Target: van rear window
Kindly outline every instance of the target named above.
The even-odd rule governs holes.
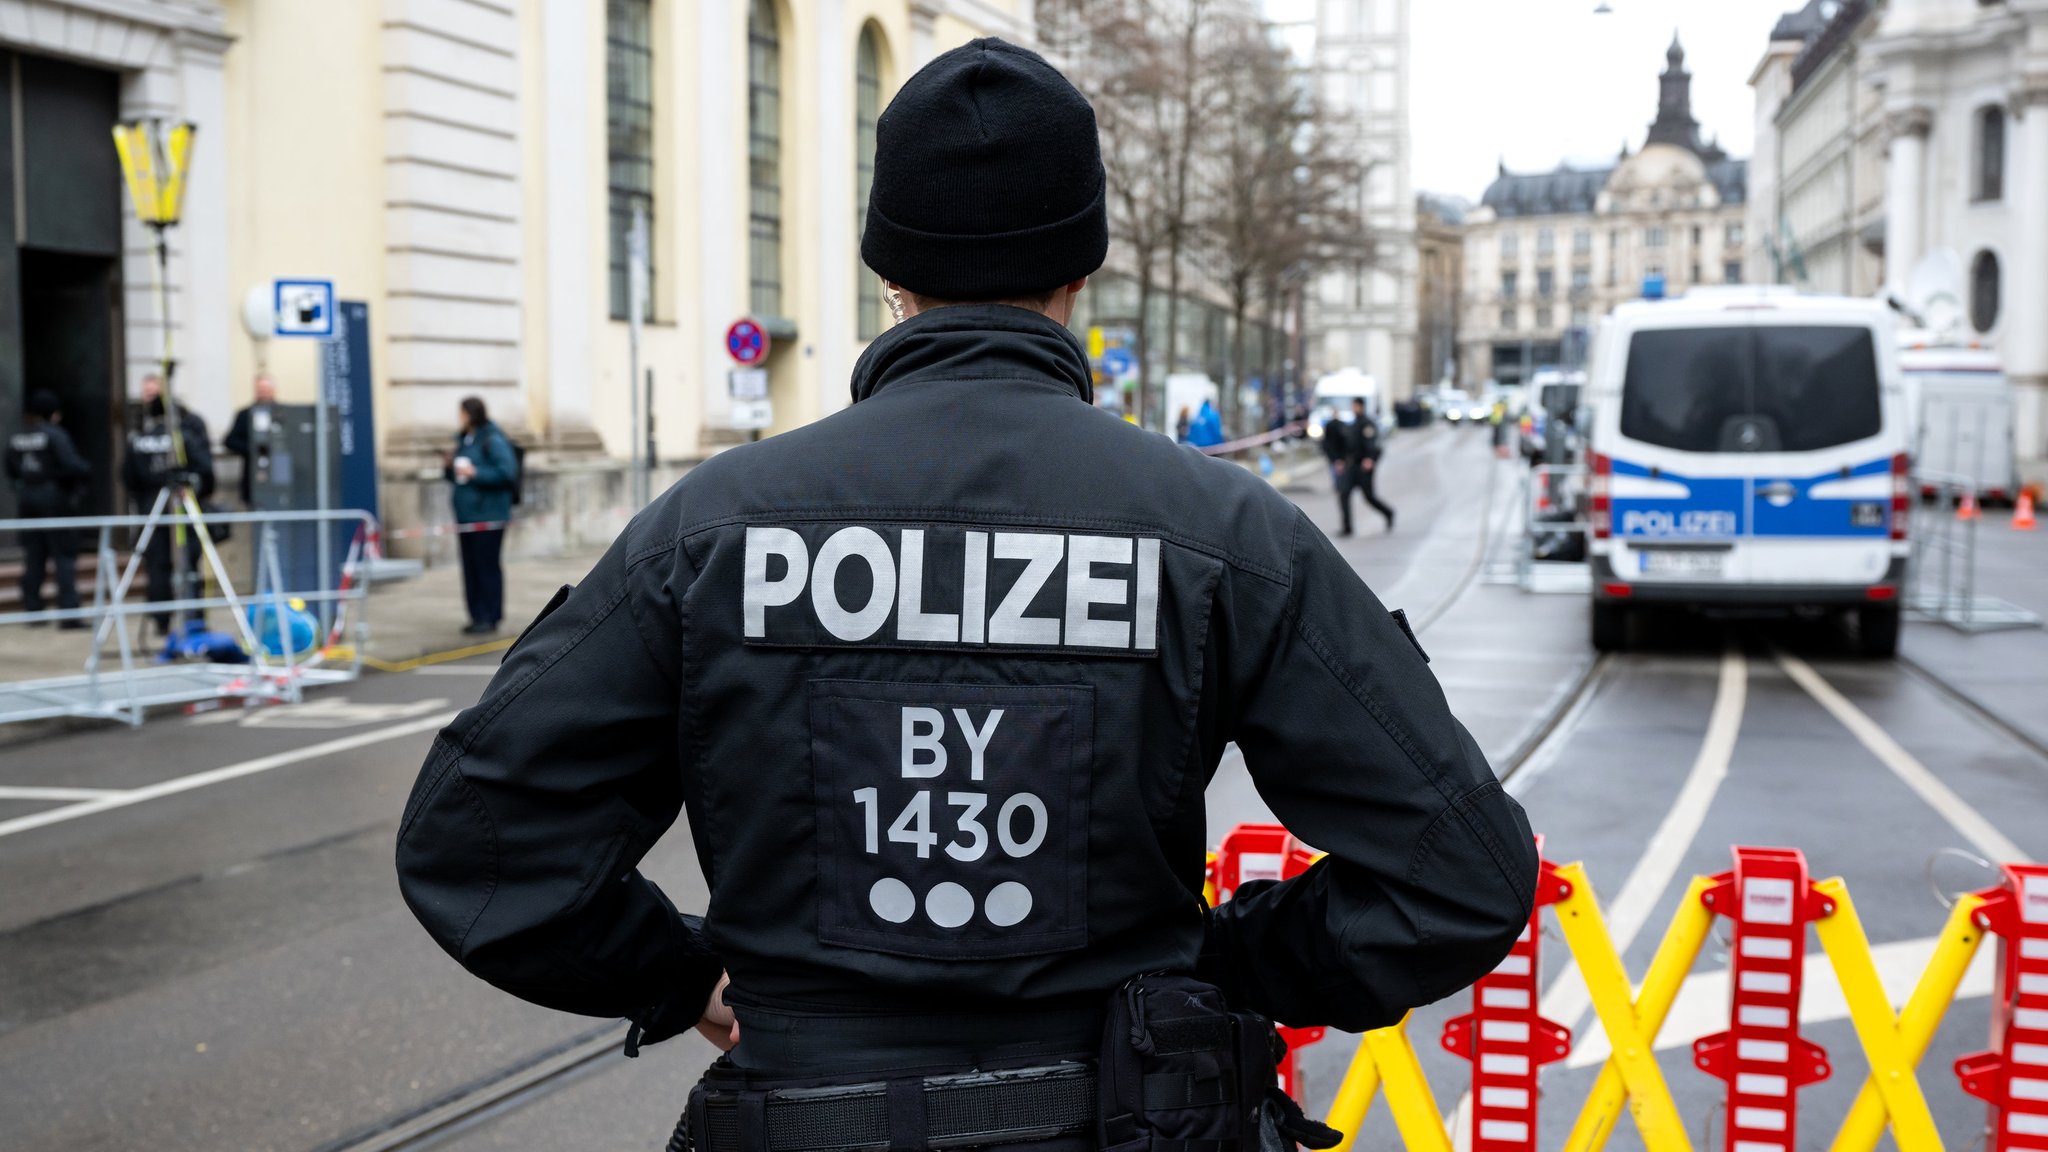
[[[1622,393],[1621,433],[1629,439],[1672,449],[1697,452],[1812,451],[1869,438],[1882,430],[1881,401],[1874,343],[1867,327],[1755,327],[1643,330],[1631,337]]]

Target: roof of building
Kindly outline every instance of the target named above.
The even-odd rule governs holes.
[[[1471,202],[1462,196],[1424,191],[1417,194],[1417,212],[1432,216],[1442,223],[1450,225],[1462,225],[1465,217],[1472,207]]]
[[[1615,169],[1611,166],[1579,169],[1561,165],[1555,171],[1544,173],[1510,173],[1502,166],[1496,179],[1487,189],[1481,202],[1499,217],[1530,216],[1589,213],[1595,209],[1597,198]]]
[[[1804,43],[1819,35],[1833,17],[1840,4],[1840,0],[1810,0],[1798,10],[1783,14],[1774,26],[1770,37],[1771,41],[1796,41]]]
[[[1723,205],[1746,203],[1748,160],[1724,157],[1707,165],[1707,176],[1715,186]]]

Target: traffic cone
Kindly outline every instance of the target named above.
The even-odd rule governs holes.
[[[1978,502],[1974,491],[1966,490],[1963,494],[1957,506],[1956,517],[1959,521],[1968,521],[1978,519],[1980,510]]]
[[[2031,531],[2037,528],[2034,499],[2031,490],[2022,489],[2018,497],[2011,523],[2011,527],[2017,530]]]

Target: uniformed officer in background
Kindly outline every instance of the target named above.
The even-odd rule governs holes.
[[[179,510],[180,493],[189,489],[200,502],[210,498],[216,485],[209,433],[200,415],[178,404],[174,426],[159,375],[151,374],[141,380],[142,415],[130,432],[122,475],[138,514],[148,514],[162,491],[171,491],[165,511],[167,517]],[[177,525],[167,518],[156,527],[143,553],[148,581],[148,600],[153,602],[199,598],[203,583],[199,573],[204,552],[195,527]],[[172,614],[163,613],[153,616],[159,633],[171,632]],[[173,564],[174,537],[181,537],[182,563]]]
[[[1254,1147],[1239,1123],[1260,1088],[1216,1076],[1234,1057],[1208,1048],[1265,1029],[1236,1066],[1271,1080],[1270,1026],[1215,1025],[1215,1003],[1294,1024],[1372,1029],[1467,985],[1499,962],[1528,922],[1539,868],[1528,825],[1446,703],[1418,645],[1303,514],[1251,471],[1176,447],[1091,406],[1090,362],[1067,324],[1084,283],[1106,257],[1105,181],[1092,108],[1043,58],[990,38],[942,54],[907,83],[882,117],[862,258],[896,293],[904,319],[867,347],[844,412],[706,461],[639,514],[580,586],[563,591],[512,649],[483,696],[436,739],[402,818],[396,858],[405,899],[434,938],[471,971],[514,995],[568,1012],[631,1017],[630,1047],[697,1027],[728,1052],[692,1098],[687,1125],[696,1148],[777,1150],[789,1137],[850,1147],[1150,1148],[1171,1121],[1146,1112],[1221,1100],[1233,1126],[1203,1148]],[[1204,908],[1205,786],[1232,741],[1273,812],[1327,856],[1294,880],[1248,883],[1216,910]],[[711,895],[703,917],[681,913],[636,865],[683,812]],[[1206,1069],[1132,1085],[1123,1069],[1189,1054]]]
[[[61,412],[55,394],[39,389],[29,397],[23,429],[9,438],[5,455],[5,473],[15,483],[19,515],[39,519],[77,515],[77,501],[91,477],[91,468],[61,424]],[[24,563],[21,589],[22,609],[27,612],[43,611],[42,584],[54,561],[58,608],[66,610],[79,608],[76,580],[77,536],[71,529],[21,530]],[[58,622],[60,629],[72,630],[86,627],[84,620],[68,619]]]

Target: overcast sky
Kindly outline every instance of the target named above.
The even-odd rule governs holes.
[[[1734,156],[1750,155],[1754,96],[1747,83],[1779,14],[1801,7],[1801,0],[1609,0],[1613,13],[1595,16],[1596,0],[1411,0],[1413,183],[1417,190],[1454,193],[1477,201],[1502,160],[1514,171],[1551,170],[1562,160],[1611,162],[1624,139],[1638,148],[1656,111],[1657,81],[1675,27],[1686,50],[1695,118]]]

